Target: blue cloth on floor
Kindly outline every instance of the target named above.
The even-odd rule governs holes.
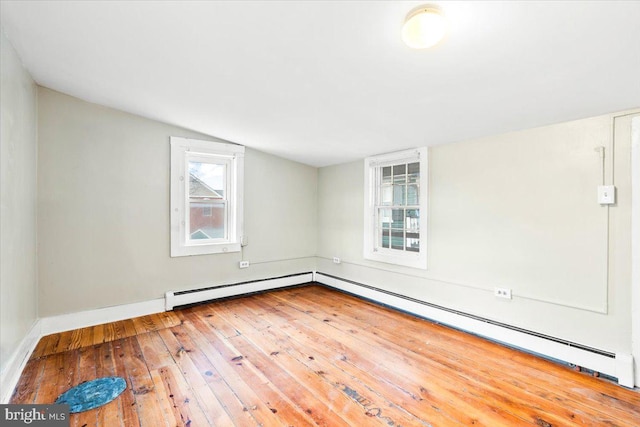
[[[112,401],[126,389],[126,381],[120,377],[105,377],[82,383],[70,389],[58,397],[55,404],[68,404],[70,407],[70,413],[76,413],[85,411],[96,408]]]

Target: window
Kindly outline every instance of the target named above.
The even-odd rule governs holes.
[[[364,257],[367,259],[423,269],[427,268],[426,246],[427,158],[427,148],[423,148],[365,158],[365,204]]]
[[[228,252],[236,252],[240,250],[240,242],[242,230],[242,204],[244,147],[232,144],[171,137],[171,257]]]

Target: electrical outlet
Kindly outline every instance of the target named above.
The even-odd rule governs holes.
[[[239,264],[239,268],[244,269],[244,268],[248,268],[250,264],[249,261],[240,261]]]
[[[333,263],[338,264],[342,263],[341,262],[341,259],[338,257],[333,257]]]
[[[499,298],[512,299],[512,294],[511,289],[505,288],[501,288],[495,287],[494,290],[494,295]]]

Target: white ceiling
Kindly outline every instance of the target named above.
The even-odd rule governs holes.
[[[38,84],[93,102],[197,131],[315,166],[341,163],[399,149],[452,142],[612,112],[640,106],[640,1],[426,2],[440,5],[450,20],[451,30],[444,42],[431,50],[412,50],[402,44],[399,30],[408,11],[425,2],[386,1],[206,1],[202,2],[112,1],[2,1],[0,10],[3,29]]]

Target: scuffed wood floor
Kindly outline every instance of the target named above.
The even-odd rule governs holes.
[[[18,384],[11,403],[50,403],[67,388],[98,377],[116,375],[126,378],[128,389],[105,407],[71,416],[71,426],[150,426],[431,426],[478,425],[489,426],[602,426],[640,426],[640,394],[611,383],[496,344],[318,286],[309,286],[217,302],[178,311],[143,317],[44,337],[37,347]]]

